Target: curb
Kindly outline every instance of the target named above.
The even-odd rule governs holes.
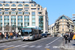
[[[21,38],[17,38],[19,39],[15,39],[5,40],[0,41],[0,43],[4,43],[14,41],[21,40]]]

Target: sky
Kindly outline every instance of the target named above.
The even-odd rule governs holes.
[[[75,14],[75,0],[33,0],[38,4],[40,4],[44,9],[46,6],[47,9],[49,21],[49,25],[50,25],[54,23],[55,23],[55,22],[60,16],[65,15],[72,19],[73,15],[72,17],[72,14]]]

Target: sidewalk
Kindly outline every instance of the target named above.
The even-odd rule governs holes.
[[[61,49],[66,50],[75,50],[75,41],[73,40],[69,43],[65,44],[64,41],[63,41],[61,45]]]
[[[0,43],[2,43],[14,41],[21,40],[21,37],[17,37],[19,38],[11,39],[9,37],[8,41],[7,39],[4,39],[0,40]]]

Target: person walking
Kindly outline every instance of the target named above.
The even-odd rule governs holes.
[[[1,38],[3,39],[4,36],[1,32]]]
[[[18,33],[16,33],[16,39],[18,37]]]
[[[70,44],[71,37],[71,33],[68,33],[68,41]]]
[[[13,34],[14,33],[10,32],[10,39],[13,39]]]
[[[18,32],[20,38],[21,34],[19,31],[19,34]]]
[[[8,39],[8,33],[5,33],[5,39],[9,40]]]
[[[68,38],[69,36],[67,32],[64,36],[65,42],[66,45],[67,43]]]
[[[1,31],[0,33],[0,40],[1,38]]]

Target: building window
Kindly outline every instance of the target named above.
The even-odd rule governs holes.
[[[0,12],[2,9],[3,8],[0,8]]]
[[[39,26],[43,31],[43,16],[39,16]]]
[[[31,5],[32,7],[34,6],[32,5]]]
[[[40,10],[40,8],[37,9]]]
[[[11,12],[12,15],[13,13],[13,15],[17,13],[15,12]]]
[[[37,6],[40,7],[40,5]]]
[[[27,4],[23,6],[27,7],[30,5]]]
[[[29,12],[24,12],[24,14],[29,14]]]
[[[28,10],[30,8],[25,8],[23,9]]]
[[[31,10],[36,10],[36,8],[31,8]]]
[[[15,20],[16,18],[16,16],[10,16],[12,17],[10,18]]]
[[[17,9],[20,11],[24,10],[20,8],[21,9]]]
[[[13,11],[14,11],[17,9],[15,8],[10,9]]]
[[[38,12],[38,14],[42,14],[42,12]]]
[[[9,22],[9,16],[4,16],[4,25],[6,26]]]
[[[35,16],[32,16],[32,18],[35,18]]]
[[[9,9],[10,8],[5,8],[5,11],[8,11]]]
[[[4,12],[4,14],[9,14],[9,12]]]
[[[20,2],[17,3],[24,3],[20,1]]]
[[[35,12],[32,12],[32,15],[35,15]]]
[[[59,19],[68,19],[64,16],[63,16]]]
[[[32,23],[32,26],[35,26],[35,23]]]
[[[17,6],[21,7],[24,5],[20,4]]]
[[[29,16],[24,16],[24,20],[25,26],[29,26]]]
[[[9,19],[9,16],[4,16],[5,19]]]
[[[24,10],[27,11],[29,10]]]
[[[5,1],[5,3],[11,3],[9,1]]]
[[[15,7],[17,5],[13,4],[11,6]]]
[[[22,20],[22,16],[18,16],[18,20],[20,17]]]
[[[9,4],[4,5],[7,6],[9,6]]]
[[[23,12],[18,12],[18,14],[23,14]]]
[[[32,19],[32,23],[35,22],[35,19]]]
[[[0,3],[4,3],[4,1],[0,1]]]
[[[64,31],[64,29],[61,30]]]
[[[11,20],[12,26],[15,25],[16,25],[16,16],[11,16]]]
[[[28,16],[24,16],[25,19],[30,17]]]
[[[2,19],[2,16],[0,16],[0,19]]]
[[[1,7],[3,5],[1,4],[0,4]]]
[[[3,13],[1,12],[0,12],[1,15]]]
[[[36,6],[36,4],[33,5]]]

